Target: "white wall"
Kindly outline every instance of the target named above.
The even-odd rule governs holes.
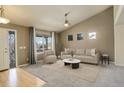
[[[115,28],[115,64],[118,65],[124,66],[124,25],[116,25]]]
[[[119,22],[119,20],[118,20],[122,12],[123,6],[114,6],[114,39],[115,43],[114,41],[115,47],[115,64],[117,65],[124,66],[124,24],[118,24]]]
[[[121,14],[124,7],[123,5],[115,5],[114,8],[114,24],[117,25],[118,23],[119,18]]]

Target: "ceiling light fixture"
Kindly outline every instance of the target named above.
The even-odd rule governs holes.
[[[4,10],[3,6],[1,6],[0,11],[0,24],[6,24],[10,22],[10,20],[5,18],[6,17],[3,17]]]
[[[64,26],[67,27],[70,25],[69,20],[68,22],[67,17],[69,13],[70,12],[66,13],[65,14],[65,21]]]

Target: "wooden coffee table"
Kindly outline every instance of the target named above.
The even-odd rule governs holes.
[[[70,65],[72,65],[72,69],[76,69],[80,67],[79,66],[80,60],[72,58],[67,58],[69,59],[64,59],[63,61],[65,66]]]

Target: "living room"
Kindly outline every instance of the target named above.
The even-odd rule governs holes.
[[[8,55],[7,50],[10,50],[10,45],[5,48],[5,52],[6,56],[1,55],[0,61],[2,65],[0,69],[1,70],[0,75],[3,78],[0,78],[0,86],[4,87],[8,87],[12,86],[14,87],[18,86],[22,87],[23,86],[28,87],[32,86],[55,87],[115,87],[119,87],[124,86],[124,71],[123,73],[124,68],[123,59],[124,61],[123,54],[123,44],[119,41],[123,40],[123,23],[124,9],[122,5],[117,6],[115,5],[64,5],[50,6],[52,5],[28,5],[23,6],[15,5],[4,5],[0,7],[1,13],[1,17],[4,17],[6,14],[6,18],[10,19],[10,23],[6,24],[0,24],[1,36],[3,40],[9,42],[4,38],[8,36],[6,32],[14,32],[14,42],[13,44],[14,48],[13,52]],[[10,62],[11,55],[15,56],[14,57],[14,61]],[[1,41],[1,52],[3,49],[3,44]],[[13,79],[13,74],[19,76],[14,78]],[[10,66],[10,63],[12,63],[15,65]],[[15,14],[15,17],[12,15]],[[25,14],[25,16],[21,15]]]

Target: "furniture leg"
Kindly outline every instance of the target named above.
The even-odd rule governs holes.
[[[71,64],[69,63],[64,62],[65,67],[66,66]]]
[[[109,56],[108,58],[108,65],[109,63]]]
[[[102,60],[101,59],[102,63],[103,65],[103,57],[101,58]]]

